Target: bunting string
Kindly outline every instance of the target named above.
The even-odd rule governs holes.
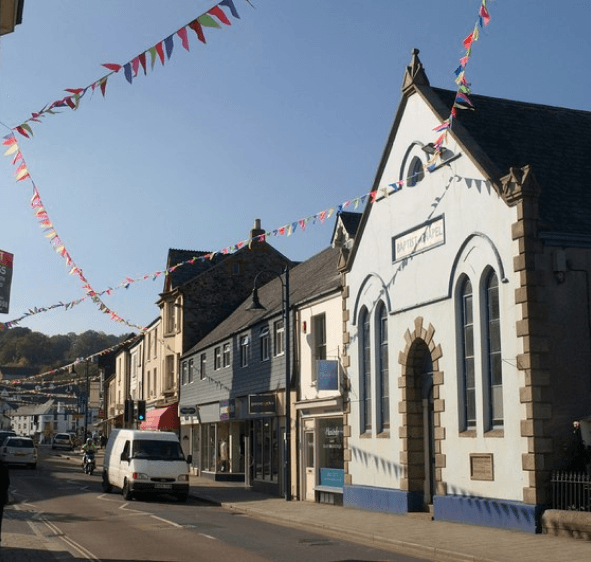
[[[41,197],[33,180],[15,135],[12,133],[4,137],[3,144],[8,147],[4,154],[8,156],[13,155],[12,163],[16,168],[15,175],[17,182],[29,179],[33,188],[33,196],[31,200],[31,207],[37,218],[39,225],[55,252],[65,259],[70,275],[77,275],[82,282],[82,286],[86,294],[98,307],[102,312],[107,314],[115,321],[123,323],[130,327],[143,331],[145,328],[127,321],[105,305],[97,292],[95,292],[82,270],[74,261],[62,240],[59,236],[42,201]]]
[[[108,80],[115,74],[122,72],[129,85],[138,77],[140,68],[144,75],[148,75],[148,66],[152,72],[158,60],[163,67],[173,54],[176,39],[186,51],[190,51],[189,31],[194,32],[201,43],[206,44],[204,28],[222,28],[220,24],[231,26],[231,21],[222,7],[226,8],[234,18],[241,19],[232,0],[223,0],[212,8],[167,37],[124,64],[102,63],[103,67],[110,71],[87,86],[82,88],[67,88],[63,90],[69,95],[45,105],[41,110],[32,113],[30,117],[12,129],[26,138],[31,138],[33,134],[33,124],[41,123],[46,116],[59,114],[64,109],[78,110],[82,99],[89,93],[93,94],[97,88],[105,98]]]

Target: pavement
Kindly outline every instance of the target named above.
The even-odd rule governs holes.
[[[429,514],[396,515],[295,500],[290,501],[245,489],[243,483],[221,482],[191,475],[191,497],[256,519],[387,550],[424,560],[447,562],[588,562],[591,558],[591,542],[575,539],[432,520]],[[46,562],[83,560],[87,557],[77,558],[68,547],[67,538],[60,536],[56,529],[41,521],[36,521],[33,513],[19,509],[18,504],[5,507],[0,552],[0,561],[13,562]],[[101,462],[99,453],[98,459],[99,471]]]

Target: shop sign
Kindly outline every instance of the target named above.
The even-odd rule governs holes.
[[[342,469],[320,468],[320,485],[340,488],[344,488],[344,470]]]
[[[268,395],[249,395],[248,400],[249,414],[253,415],[268,414],[276,414],[276,397],[273,393]]]
[[[394,262],[431,249],[441,245],[445,243],[445,230],[444,217],[440,216],[408,231],[392,238],[392,258]]]
[[[317,386],[318,390],[339,390],[338,361],[334,360],[317,360],[316,364],[317,370]]]
[[[233,399],[229,400],[220,401],[219,408],[220,420],[234,419],[235,415],[235,403]]]
[[[11,287],[13,264],[13,254],[0,250],[0,313],[8,313],[9,311],[10,291]]]
[[[196,414],[196,407],[194,407],[184,406],[180,408],[180,414],[183,415],[187,415],[187,416]]]

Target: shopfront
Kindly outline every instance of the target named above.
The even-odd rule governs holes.
[[[183,437],[182,438],[185,454],[193,454],[193,469],[196,474],[216,480],[237,481],[244,481],[245,477],[247,437],[249,430],[248,422],[236,419],[237,410],[234,400],[227,400],[216,403],[201,405],[195,409],[195,414],[190,416],[182,416],[181,420]]]
[[[300,418],[300,478],[301,498],[306,501],[342,505],[344,481],[344,471],[343,424],[342,407],[340,399],[332,399],[313,403],[301,403],[296,405]]]

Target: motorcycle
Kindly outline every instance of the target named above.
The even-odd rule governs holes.
[[[89,451],[84,454],[83,463],[83,469],[84,473],[92,475],[96,467],[95,455],[93,451]]]

